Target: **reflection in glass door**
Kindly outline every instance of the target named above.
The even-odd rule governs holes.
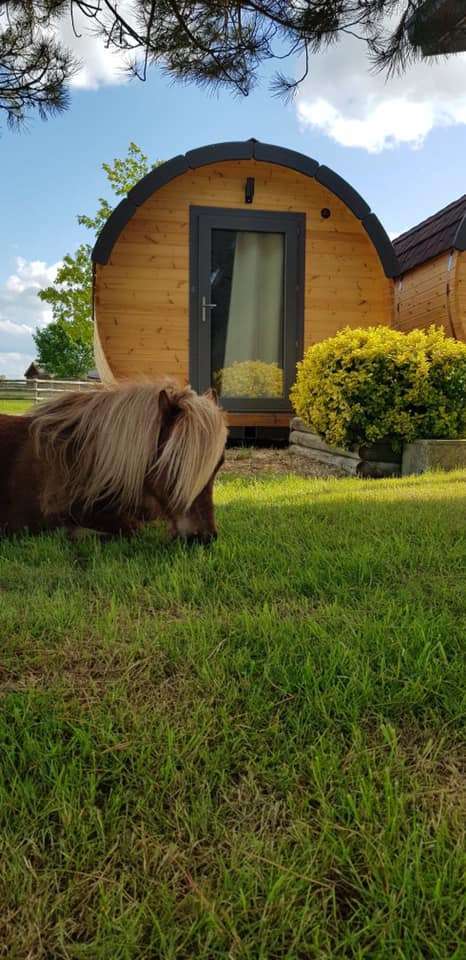
[[[210,299],[216,305],[211,308],[211,381],[221,397],[283,397],[283,351],[284,259],[285,245],[283,233],[274,233],[212,229],[211,241]]]
[[[299,214],[277,214],[193,208],[191,218],[191,380],[199,390],[215,386],[228,409],[289,409],[288,396],[299,357],[302,326],[302,292],[304,216]]]

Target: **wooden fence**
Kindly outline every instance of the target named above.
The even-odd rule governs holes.
[[[92,390],[101,386],[99,381],[53,380],[0,380],[0,400],[5,399],[26,400],[35,403],[53,398],[59,393],[67,392],[72,390],[83,391]]]

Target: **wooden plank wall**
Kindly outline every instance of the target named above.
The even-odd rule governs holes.
[[[447,296],[447,284],[450,278],[449,263],[449,253],[445,253],[408,272],[401,278],[395,281],[395,318],[394,325],[405,333],[416,328],[425,328],[432,324],[443,326],[447,334],[451,336],[452,332]]]
[[[157,192],[142,205],[120,235],[107,265],[96,268],[95,311],[99,341],[112,373],[117,377],[172,375],[185,382],[188,377],[189,349],[189,205],[201,205],[244,209],[244,184],[247,176],[255,176],[254,210],[305,212],[306,219],[305,346],[329,336],[345,326],[366,326],[379,323],[391,325],[393,313],[393,282],[385,277],[376,251],[361,224],[342,202],[317,182],[287,168],[248,160],[210,165],[182,175]],[[330,219],[321,219],[320,212],[325,206],[331,210]]]
[[[399,280],[395,280],[395,327],[405,332],[418,328],[424,329],[432,324],[443,327],[447,335],[466,341],[466,254],[454,250],[450,250],[408,272]]]
[[[456,271],[454,293],[454,321],[456,338],[466,341],[466,252],[456,251]]]

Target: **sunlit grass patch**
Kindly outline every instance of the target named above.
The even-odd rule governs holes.
[[[26,400],[4,399],[0,398],[0,413],[7,414],[22,414],[31,409],[32,401]]]
[[[361,958],[460,960],[464,954],[461,921],[464,826],[464,639],[466,635],[466,476],[441,474],[390,481],[308,480],[294,476],[221,477],[216,489],[219,540],[211,549],[171,546],[163,530],[149,528],[137,539],[104,545],[93,538],[73,545],[61,534],[0,542],[0,792],[2,901],[0,939],[6,956],[22,958],[202,958],[288,959]]]

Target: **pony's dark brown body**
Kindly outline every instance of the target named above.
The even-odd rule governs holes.
[[[32,533],[64,527],[71,531],[82,526],[109,535],[121,534],[128,535],[136,531],[143,522],[155,519],[162,515],[160,505],[148,492],[144,507],[135,517],[124,514],[105,502],[86,511],[77,503],[73,504],[68,511],[44,514],[41,504],[41,496],[50,466],[37,456],[30,433],[30,419],[26,417],[0,415],[0,536],[18,533],[25,530]]]
[[[0,534],[15,533],[27,527],[32,532],[37,532],[45,526],[39,501],[39,493],[41,488],[43,468],[34,456],[29,431],[30,420],[26,417],[0,415]],[[49,520],[47,526],[51,525]]]
[[[145,522],[161,518],[168,520],[173,536],[207,542],[216,536],[213,502],[213,482],[221,460],[226,432],[220,415],[212,412],[211,401],[188,390],[162,389],[143,387],[117,387],[105,397],[68,394],[66,399],[55,400],[30,416],[0,415],[0,537],[26,531],[32,533],[64,527],[71,531],[85,527],[107,535],[131,535]],[[152,425],[146,431],[146,416],[134,420],[148,437],[143,472],[139,469],[138,493],[134,500],[120,494],[121,482],[132,492],[124,472],[124,460],[139,464],[128,423],[140,404],[149,403],[147,420],[153,409]],[[127,430],[124,450],[114,457],[107,438],[115,436],[115,450],[123,428]],[[125,427],[117,419],[120,400],[125,404]],[[187,480],[181,475],[185,461],[195,465]],[[199,440],[208,433],[210,438],[204,453],[200,453]],[[87,410],[92,412],[91,426],[81,430]],[[152,427],[156,427],[156,440],[150,441]],[[172,451],[170,459],[164,458],[165,451]],[[206,456],[209,463],[207,476],[205,468]],[[195,492],[189,497],[188,485]],[[98,455],[104,448],[104,459]]]

